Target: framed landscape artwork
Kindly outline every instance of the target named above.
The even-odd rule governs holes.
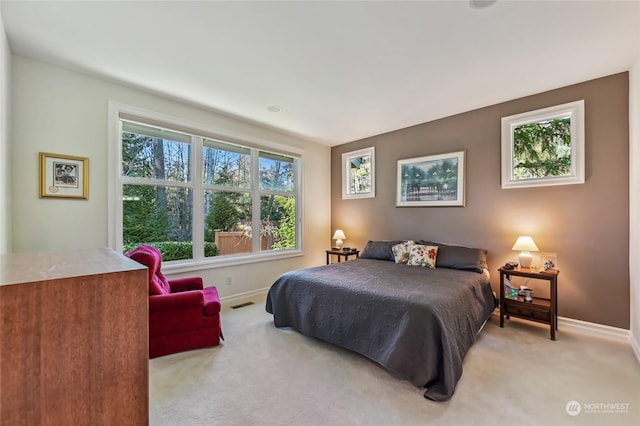
[[[542,186],[577,184],[585,183],[584,100],[573,102],[502,118],[501,147],[501,183],[503,189]]]
[[[466,151],[460,151],[451,153],[399,160],[397,166],[397,173],[396,206],[401,207],[426,206],[465,206],[465,159]]]
[[[88,199],[88,158],[47,153],[40,152],[40,197],[74,198],[83,199]]]

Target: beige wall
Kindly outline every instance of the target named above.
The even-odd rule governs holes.
[[[472,111],[332,148],[332,229],[343,228],[348,238],[348,245],[362,248],[368,239],[399,239],[422,238],[488,248],[493,287],[497,288],[497,268],[509,260],[517,260],[518,253],[510,250],[518,235],[532,235],[541,251],[557,253],[559,266],[559,315],[567,317],[627,329],[629,323],[629,114],[628,73],[615,75]],[[500,121],[501,117],[573,101],[585,99],[586,133],[586,184],[515,189],[500,189]],[[395,208],[396,161],[400,159],[450,152],[467,149],[466,207]],[[341,200],[341,153],[370,146],[376,146],[376,198]],[[539,294],[543,290],[530,282]]]
[[[10,138],[10,67],[11,57],[5,34],[1,13],[0,10],[0,180],[3,184],[0,184],[0,254],[5,254],[11,252],[11,242],[12,238],[11,225],[10,202],[11,163],[9,142]]]
[[[108,175],[107,171],[108,137],[108,101],[114,101],[213,128],[294,147],[303,151],[304,171],[304,201],[303,205],[305,256],[273,261],[203,270],[184,275],[202,275],[208,285],[216,284],[222,297],[247,294],[269,287],[277,276],[285,271],[324,263],[325,236],[330,232],[330,190],[326,183],[330,178],[330,148],[238,120],[101,79],[70,71],[19,56],[12,56],[13,119],[12,157],[13,171],[12,200],[14,237],[13,246],[15,252],[52,250],[63,248],[83,248],[104,247],[108,245]],[[39,151],[89,157],[89,200],[42,199],[38,198],[38,155]],[[232,277],[232,285],[225,285],[226,277]]]

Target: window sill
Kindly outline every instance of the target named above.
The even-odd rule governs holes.
[[[300,250],[293,250],[284,252],[275,252],[259,254],[251,254],[231,256],[222,256],[198,260],[190,260],[167,262],[163,262],[162,269],[164,273],[171,274],[183,273],[196,271],[248,264],[284,259],[303,256],[305,254]]]

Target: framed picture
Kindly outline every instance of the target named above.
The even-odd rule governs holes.
[[[544,252],[540,254],[540,270],[544,272],[545,271],[558,271],[557,254],[555,253],[546,253]]]
[[[342,199],[368,198],[375,197],[375,147],[371,147],[360,150],[344,153],[342,155]]]
[[[88,158],[47,153],[40,152],[40,197],[74,198],[83,199],[88,199]]]
[[[465,206],[465,157],[466,151],[460,151],[446,154],[434,155],[402,160],[398,160],[397,167],[396,207],[425,206]]]
[[[501,145],[501,183],[503,189],[542,186],[580,184],[585,182],[584,115],[584,100],[573,102],[502,118]]]

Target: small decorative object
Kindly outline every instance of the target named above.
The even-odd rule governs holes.
[[[346,237],[343,231],[344,230],[339,229],[337,230],[336,230],[332,238],[336,240],[336,245],[335,243],[334,249],[338,249],[339,250],[341,249],[343,245],[343,241],[342,240],[346,239]]]
[[[465,150],[446,154],[434,155],[402,160],[397,161],[397,171],[396,207],[427,206],[465,206]]]
[[[509,270],[514,270],[517,266],[518,268],[518,263],[516,262],[507,262],[503,267],[504,269]]]
[[[343,252],[349,252],[353,250],[349,247],[344,247],[342,248]]]
[[[40,152],[40,197],[74,198],[83,199],[88,199],[88,158],[82,157],[46,153]]]
[[[505,278],[504,281],[504,296],[505,298],[514,300],[517,299],[519,292],[520,291],[516,288],[512,287],[512,286],[509,280]]]
[[[528,303],[531,303],[532,301],[532,294],[533,290],[529,288],[525,287],[522,287],[520,291],[524,297],[524,301]]]
[[[512,250],[520,250],[519,261],[520,265],[524,268],[531,268],[532,258],[531,251],[539,251],[533,240],[530,236],[520,236],[512,248]]]
[[[542,253],[541,256],[541,263],[543,264],[542,269],[543,272],[553,272],[557,270],[557,257],[555,253]]]

